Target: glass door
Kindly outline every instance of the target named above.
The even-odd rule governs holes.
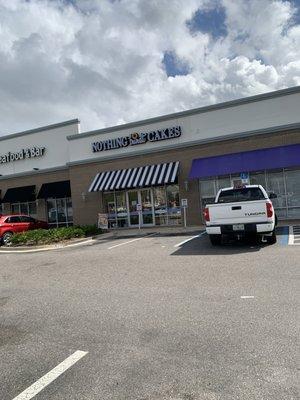
[[[132,191],[127,192],[128,203],[129,215],[129,225],[132,226],[139,226],[139,213],[137,209],[137,206],[139,202],[139,192],[136,190]]]
[[[141,219],[142,217],[141,225],[145,226],[154,225],[154,214],[153,199],[153,195],[152,191],[149,187],[148,189],[141,189],[140,192],[140,203],[142,208],[142,212]]]

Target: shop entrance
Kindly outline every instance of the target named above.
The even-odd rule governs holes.
[[[135,228],[139,226],[139,215],[140,213],[140,227],[181,225],[181,211],[179,197],[179,188],[177,184],[173,185],[168,185],[152,187],[135,188],[130,190],[123,190],[103,193],[103,210],[107,215],[109,228],[120,228],[133,227]],[[141,206],[140,212],[138,211],[139,205]]]
[[[135,227],[139,226],[139,218],[141,218],[140,222],[141,226],[154,226],[154,216],[153,193],[150,188],[145,188],[147,189],[133,190],[127,192],[127,201],[129,213],[129,227]],[[139,204],[141,208],[140,213],[138,208]]]

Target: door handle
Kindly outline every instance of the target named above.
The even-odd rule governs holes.
[[[232,206],[232,210],[241,210],[241,206]]]

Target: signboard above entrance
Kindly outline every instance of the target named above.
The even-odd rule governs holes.
[[[14,152],[9,152],[0,156],[0,164],[3,164],[12,162],[20,160],[32,158],[41,157],[45,154],[45,147],[37,147],[35,146],[30,148],[22,149],[20,151]]]
[[[125,136],[116,138],[99,141],[92,143],[92,152],[98,152],[117,149],[132,146],[143,144],[149,142],[153,142],[167,140],[176,138],[180,137],[182,132],[180,126],[173,127],[147,132],[137,133],[138,132],[133,133],[129,136]]]

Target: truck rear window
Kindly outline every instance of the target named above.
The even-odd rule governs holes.
[[[239,189],[234,189],[222,191],[221,192],[218,199],[218,203],[224,203],[237,202],[250,201],[261,200],[265,199],[263,192],[258,188],[241,188]]]

